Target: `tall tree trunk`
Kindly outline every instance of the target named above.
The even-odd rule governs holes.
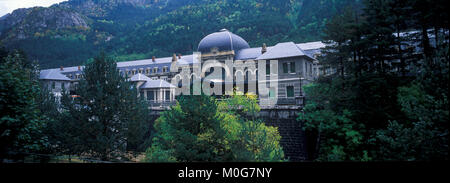
[[[405,58],[404,60],[401,46],[401,43],[400,30],[397,25],[397,36],[398,42],[397,40],[398,44],[398,56],[400,60],[400,67],[403,78],[404,77],[406,73],[405,68],[406,64],[405,63]]]
[[[314,159],[317,159],[319,156],[320,145],[321,137],[321,132],[322,131],[318,130],[318,134],[316,140],[315,148],[314,153]]]
[[[434,45],[437,51],[438,49],[439,51],[439,29],[436,25],[434,28],[435,40],[435,45]]]
[[[423,22],[422,25],[422,42],[424,50],[425,58],[425,60],[429,63],[430,67],[432,63],[430,60],[431,56],[431,48],[430,46],[428,33],[426,25]]]

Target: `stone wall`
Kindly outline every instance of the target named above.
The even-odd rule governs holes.
[[[308,159],[307,154],[306,137],[304,132],[301,127],[301,122],[296,121],[298,109],[262,109],[260,113],[261,118],[263,118],[267,125],[278,127],[278,130],[282,138],[280,143],[283,148],[285,155],[285,157],[289,159],[289,161],[304,161]]]

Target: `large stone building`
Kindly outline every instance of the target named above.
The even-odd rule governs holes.
[[[301,86],[311,82],[319,76],[318,63],[316,57],[325,46],[322,42],[313,42],[297,44],[292,42],[279,43],[272,46],[262,45],[258,47],[251,48],[246,40],[224,29],[218,32],[207,35],[199,43],[197,51],[190,55],[175,54],[171,57],[160,58],[152,57],[151,59],[122,62],[117,63],[118,68],[123,75],[129,77],[130,81],[135,83],[139,91],[139,95],[148,100],[149,105],[152,109],[150,114],[156,119],[160,113],[176,103],[176,95],[183,91],[187,87],[189,92],[195,93],[199,83],[203,83],[201,88],[203,92],[208,92],[208,89],[204,90],[203,86],[209,85],[210,91],[214,91],[213,95],[220,96],[236,90],[257,94],[261,108],[260,117],[264,118],[268,125],[277,126],[282,137],[281,141],[286,157],[293,161],[299,161],[307,159],[307,145],[305,135],[301,128],[301,123],[296,121],[296,116],[303,105],[304,94]],[[42,70],[40,79],[54,94],[61,95],[62,88],[73,92],[74,87],[82,76],[83,66]],[[263,65],[266,71],[259,72]],[[221,90],[215,90],[216,86],[221,86]]]
[[[160,58],[152,57],[151,59],[122,62],[117,63],[121,73],[127,76],[138,85],[141,95],[151,102],[152,106],[165,107],[174,103],[175,95],[184,83],[180,81],[174,82],[173,78],[181,79],[180,74],[184,68],[192,72],[189,76],[191,87],[195,79],[202,82],[209,82],[213,85],[222,85],[222,92],[214,95],[226,94],[225,87],[238,88],[246,92],[251,91],[259,95],[261,105],[269,104],[273,107],[290,107],[301,106],[303,97],[301,86],[314,80],[319,74],[316,57],[325,45],[321,42],[313,42],[297,44],[292,42],[285,42],[270,46],[263,45],[259,47],[251,48],[247,42],[241,37],[225,29],[208,35],[199,42],[197,51],[192,55],[185,55],[175,54],[171,57]],[[83,66],[72,67],[42,70],[40,79],[55,93],[60,95],[61,89],[65,87],[70,92],[82,76]],[[204,63],[209,60],[213,60],[224,65],[227,60],[233,64],[240,63],[241,67],[221,68],[224,72],[217,77],[212,76],[215,66],[211,69],[205,69]],[[263,96],[259,86],[262,82],[267,82],[276,77],[277,88],[267,85],[267,90]],[[265,63],[259,61],[265,61],[267,69],[265,75],[258,74],[258,63]],[[201,74],[194,73],[199,64],[204,67]],[[263,102],[272,97],[278,98],[275,103]],[[231,82],[225,78],[233,78]],[[258,76],[265,76],[264,80]],[[257,85],[251,85],[252,81]]]

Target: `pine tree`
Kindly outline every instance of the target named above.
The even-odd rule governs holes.
[[[387,72],[391,69],[388,65],[395,59],[391,56],[395,54],[394,44],[395,45],[394,29],[392,25],[394,25],[394,21],[390,18],[391,16],[390,5],[389,7],[390,0],[368,0],[364,2],[366,6],[365,9],[364,14],[366,17],[365,26],[365,34],[364,36],[371,45],[368,50],[366,57],[370,58],[369,59],[369,72],[374,72],[382,74]]]
[[[115,61],[102,54],[87,64],[77,87],[75,91],[80,97],[72,99],[67,93],[63,95],[62,103],[63,111],[63,117],[61,124],[67,133],[66,144],[71,147],[73,153],[84,154],[104,160],[110,160],[118,157],[122,157],[127,148],[127,141],[130,140],[130,144],[136,148],[140,142],[134,137],[144,137],[143,133],[148,133],[147,130],[130,131],[138,129],[134,126],[145,126],[148,118],[147,106],[142,105],[137,96],[137,91],[134,85],[119,73]]]
[[[360,13],[351,7],[347,7],[342,13],[337,15],[327,23],[324,32],[323,40],[327,45],[322,51],[322,55],[319,59],[323,68],[321,69],[327,69],[336,70],[336,74],[342,78],[349,74],[355,73],[355,74],[359,73],[362,68],[360,55],[364,47],[364,43],[361,39],[360,21],[358,17]]]
[[[171,110],[164,112],[160,118],[155,122],[155,128],[158,134],[151,149],[168,151],[173,152],[168,155],[172,158],[182,162],[203,161],[223,161],[229,159],[229,151],[223,147],[225,136],[225,132],[221,127],[221,117],[218,115],[216,102],[214,98],[203,95],[198,96],[182,96],[178,98],[178,105],[174,106]],[[159,158],[154,155],[159,151],[148,151],[148,157]],[[149,159],[149,161],[157,161],[154,159]]]
[[[0,148],[0,161],[3,161],[8,152],[24,153],[35,152],[39,152],[47,147],[47,138],[43,132],[46,126],[47,119],[39,110],[37,102],[40,90],[39,84],[37,80],[36,71],[35,67],[26,60],[26,57],[19,52],[15,51],[10,53],[5,58],[1,58],[0,67]]]

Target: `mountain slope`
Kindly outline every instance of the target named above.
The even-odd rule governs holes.
[[[331,1],[327,0],[229,0],[220,1],[210,0],[71,0],[46,8],[19,9],[7,16],[0,18],[0,44],[10,49],[22,49],[28,54],[30,58],[38,60],[42,68],[77,65],[81,64],[102,50],[122,60],[148,58],[154,55],[159,57],[169,56],[173,53],[188,54],[195,50],[200,39],[210,33],[226,28],[247,40],[251,46],[259,46],[263,43],[271,45],[281,41],[292,41],[299,42],[319,40],[321,32],[326,20],[348,5],[360,6],[360,2],[356,0]]]

